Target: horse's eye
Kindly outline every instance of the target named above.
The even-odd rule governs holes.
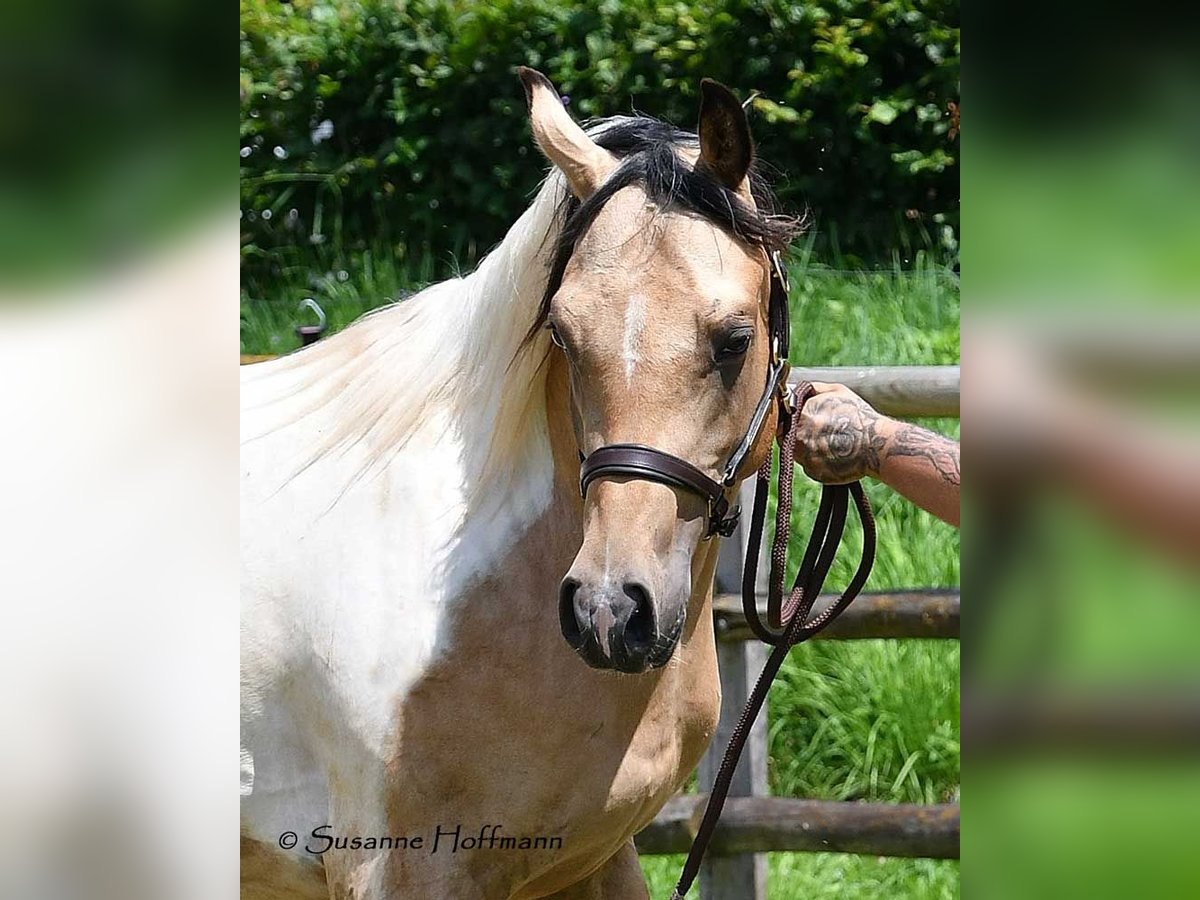
[[[556,326],[551,322],[547,322],[545,327],[549,332],[552,342],[561,349],[566,349],[566,344]]]
[[[748,350],[753,336],[751,330],[738,330],[725,335],[720,338],[715,349],[715,356],[718,363],[730,362],[741,358]]]

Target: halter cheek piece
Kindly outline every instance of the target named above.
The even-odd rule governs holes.
[[[771,471],[770,457],[758,470],[743,576],[743,611],[754,635],[774,647],[732,734],[672,900],[684,897],[695,879],[721,813],[740,754],[770,686],[791,647],[815,635],[844,610],[862,589],[873,565],[875,546],[875,527],[870,507],[860,483],[824,486],[819,510],[793,586],[784,600],[784,578],[789,540],[797,422],[805,402],[815,393],[811,384],[803,381],[792,395],[787,386],[789,335],[787,276],[777,251],[770,254],[771,268],[769,310],[771,361],[763,393],[742,440],[729,457],[717,479],[679,457],[645,445],[626,443],[604,445],[581,459],[580,486],[584,498],[591,483],[605,476],[621,476],[653,481],[696,494],[707,502],[707,537],[732,535],[740,519],[740,509],[729,509],[728,496],[774,402],[779,402],[780,427],[778,433],[780,449],[776,520],[768,574],[767,620],[764,624],[757,606],[756,584],[757,562],[762,542]],[[851,498],[863,526],[863,554],[857,570],[846,590],[830,605],[815,616],[809,617],[839,547]]]
[[[788,292],[786,273],[778,253],[771,255],[769,318],[771,346],[771,360],[764,391],[742,440],[730,455],[717,480],[685,460],[659,449],[637,443],[618,443],[602,446],[581,459],[580,488],[585,499],[590,484],[598,478],[609,476],[623,476],[653,481],[694,493],[706,501],[707,512],[706,539],[715,535],[732,536],[740,518],[740,508],[730,509],[728,494],[736,485],[738,474],[757,438],[773,402],[778,399],[785,412],[790,415],[791,401],[787,386],[789,333]]]

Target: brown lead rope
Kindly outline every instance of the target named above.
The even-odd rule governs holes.
[[[860,483],[825,486],[808,544],[786,604],[782,601],[790,527],[796,424],[804,404],[814,393],[811,383],[803,382],[795,390],[795,410],[790,421],[785,421],[781,437],[776,522],[769,573],[767,625],[758,616],[755,590],[758,559],[765,523],[771,464],[769,457],[757,474],[742,586],[743,609],[750,628],[759,639],[774,646],[733,732],[716,777],[707,806],[671,900],[682,900],[693,884],[723,808],[737,763],[751,728],[767,696],[767,692],[791,648],[813,636],[844,611],[864,586],[874,561],[876,535],[872,512]],[[846,590],[832,605],[809,621],[808,617],[834,559],[843,532],[850,498],[854,500],[863,529],[863,554],[857,570]]]

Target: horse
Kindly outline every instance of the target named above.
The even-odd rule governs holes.
[[[710,601],[719,542],[702,497],[679,486],[605,471],[580,493],[580,460],[599,447],[625,441],[660,448],[712,473],[745,438],[750,443],[735,479],[751,475],[769,454],[778,412],[755,417],[769,366],[770,256],[795,237],[798,222],[780,214],[757,165],[745,110],[729,89],[705,78],[695,135],[645,115],[609,117],[585,128],[573,120],[545,75],[520,67],[533,138],[551,168],[530,206],[475,270],[369,314],[345,330],[285,358],[242,367],[242,591],[242,888],[244,898],[646,898],[647,892],[632,839],[684,784],[714,734],[721,699]]]

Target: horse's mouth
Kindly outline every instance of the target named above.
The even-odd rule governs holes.
[[[638,635],[635,631],[631,633],[627,625],[625,638],[614,637],[609,627],[602,627],[581,631],[573,621],[563,623],[563,635],[570,647],[592,668],[630,674],[640,674],[663,667],[671,660],[679,641],[679,628],[674,628],[670,634]],[[626,642],[630,636],[636,641],[632,650]],[[600,622],[601,626],[609,626],[608,622]]]

